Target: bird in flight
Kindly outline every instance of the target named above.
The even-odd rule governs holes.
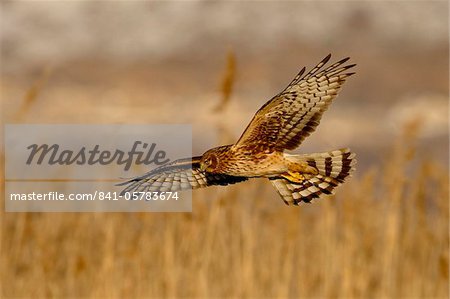
[[[347,78],[355,73],[347,71],[355,66],[355,64],[346,64],[348,57],[326,67],[331,57],[331,53],[308,72],[304,67],[287,87],[260,108],[236,143],[212,148],[200,156],[176,160],[161,166],[141,176],[136,177],[119,184],[128,186],[121,192],[121,196],[128,192],[158,192],[194,189],[216,185],[227,185],[245,181],[252,178],[267,178],[274,186],[285,203],[296,205],[302,202],[309,203],[312,199],[331,194],[336,187],[344,182],[354,169],[356,163],[355,154],[348,149],[343,149],[320,153],[294,155],[284,152],[297,148],[317,127],[323,114],[337,95]]]

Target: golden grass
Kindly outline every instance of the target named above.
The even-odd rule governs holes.
[[[29,112],[33,105],[37,100],[39,94],[42,89],[48,81],[51,75],[52,71],[52,67],[46,66],[41,72],[38,78],[25,93],[22,104],[17,111],[13,119],[18,122],[23,121],[26,116]]]
[[[193,213],[152,214],[148,213],[64,213],[45,214],[33,213],[2,213],[2,297],[208,297],[291,297],[396,298],[400,297],[429,298],[448,298],[448,194],[448,176],[445,169],[432,161],[421,161],[411,156],[411,138],[407,137],[399,140],[390,157],[380,169],[373,169],[340,188],[336,197],[297,207],[284,206],[268,182],[262,180],[221,189],[204,190],[194,193]]]
[[[331,297],[352,298],[448,298],[449,234],[448,171],[436,161],[415,156],[414,143],[417,123],[411,123],[393,146],[383,165],[377,165],[365,173],[356,172],[356,176],[337,190],[337,196],[296,207],[285,206],[267,180],[256,180],[225,188],[216,187],[193,192],[193,213],[5,213],[1,210],[1,279],[0,290],[2,298],[25,297],[113,297],[117,298],[152,297],[178,297],[327,298]],[[234,62],[229,57],[225,78],[235,78]],[[224,92],[224,99],[220,105],[225,107],[231,93]],[[232,86],[233,79],[224,80],[223,86]]]
[[[222,81],[220,85],[220,89],[222,97],[220,103],[216,107],[214,111],[219,112],[223,111],[228,104],[230,100],[233,89],[236,76],[236,58],[234,52],[230,49],[227,54],[226,61],[225,71],[222,77]]]

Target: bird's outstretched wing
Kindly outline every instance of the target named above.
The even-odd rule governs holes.
[[[337,95],[341,87],[348,77],[355,73],[346,72],[356,64],[344,65],[349,59],[348,57],[324,68],[325,64],[329,61],[331,54],[322,60],[319,64],[306,74],[304,67],[288,86],[280,93],[274,97],[259,109],[240,138],[233,147],[235,149],[248,146],[262,150],[282,151],[295,149],[308,136],[313,132],[319,123],[322,115],[327,109],[333,100]]]
[[[118,186],[128,185],[119,195],[123,195],[128,192],[154,192],[175,191],[200,188],[215,185],[226,185],[241,182],[247,180],[247,177],[239,177],[222,174],[214,174],[200,171],[200,161],[201,157],[194,157],[192,158],[180,159],[161,166],[143,175],[118,184]]]

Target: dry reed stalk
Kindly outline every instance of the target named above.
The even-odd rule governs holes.
[[[40,93],[45,85],[48,81],[53,71],[53,67],[47,66],[41,72],[38,77],[31,86],[26,92],[21,106],[13,117],[14,121],[19,122],[23,121],[25,117],[37,100]]]
[[[412,159],[415,149],[413,145],[420,124],[417,120],[413,120],[405,126],[403,135],[398,138],[392,153],[392,159],[388,160],[387,164],[385,168],[388,175],[384,177],[387,188],[388,200],[386,203],[386,229],[384,242],[385,244],[385,251],[383,263],[383,277],[386,277],[383,281],[382,294],[383,297],[398,297],[397,289],[395,286],[399,275],[398,270],[398,262],[400,253],[398,240],[401,233],[401,223],[402,219],[401,202],[404,195],[406,174],[404,173],[408,161]]]
[[[223,111],[228,106],[231,96],[233,89],[234,84],[236,75],[236,60],[234,52],[230,49],[227,54],[225,71],[223,74],[220,89],[222,97],[221,100],[214,110],[215,112],[219,112]]]

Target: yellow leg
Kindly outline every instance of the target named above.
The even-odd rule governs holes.
[[[296,173],[297,175],[301,175],[301,173],[306,174],[310,174],[314,175],[318,174],[318,170],[317,169],[306,164],[302,164],[298,163],[297,164],[293,163],[289,165],[288,166],[288,172],[292,174],[292,173]]]
[[[305,177],[301,174],[297,172],[290,172],[280,175],[285,178],[291,182],[294,183],[302,183],[305,179]]]

